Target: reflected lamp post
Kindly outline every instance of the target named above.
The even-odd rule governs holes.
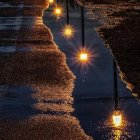
[[[81,20],[82,34],[82,45],[84,48],[85,44],[85,28],[84,30],[85,26],[84,23],[85,25],[84,20],[84,7],[82,5],[81,10]]]
[[[117,109],[119,110],[114,110],[112,115],[112,119],[113,125],[115,128],[121,127],[122,125],[122,121],[123,117],[122,119],[122,114],[121,110]]]
[[[49,0],[49,4],[54,4],[54,0]]]
[[[66,6],[67,18],[67,25],[71,24],[69,22],[69,0],[66,0]]]
[[[115,58],[113,58],[113,67],[114,81],[114,89],[115,103],[115,108],[113,112],[112,119],[114,127],[121,127],[122,123],[122,118],[123,120],[122,116],[122,113],[120,109],[119,108],[119,101],[118,88],[118,84],[117,69],[117,64],[115,60]]]
[[[58,6],[57,5],[54,9],[53,14],[58,18],[60,18],[62,15],[63,10],[62,7]]]
[[[63,29],[63,36],[67,38],[68,39],[72,38],[75,32],[73,26],[71,25],[70,24],[69,9],[69,0],[66,0],[66,11],[67,15],[66,13],[67,16],[66,21],[67,19],[67,23]]]
[[[114,80],[114,89],[115,103],[115,109],[118,109],[119,107],[119,102],[118,89],[118,83],[117,70],[117,65],[115,60],[113,57],[113,66]]]
[[[82,46],[83,50],[82,48],[83,51],[81,51],[79,58],[81,62],[87,62],[88,60],[88,54],[84,48],[85,46],[85,31],[84,27],[85,29],[84,22],[84,8],[85,7],[81,6],[81,23],[82,37]]]

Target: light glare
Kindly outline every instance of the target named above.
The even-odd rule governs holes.
[[[52,4],[54,3],[54,0],[49,0],[49,3]]]
[[[86,68],[87,69],[90,67],[88,66],[93,66],[93,62],[95,57],[97,57],[97,56],[93,51],[92,49],[88,47],[88,48],[84,46],[85,47],[79,47],[79,48],[75,50],[75,52],[74,56],[72,60],[73,60],[73,64],[75,64],[79,67],[85,69]]]
[[[57,7],[54,8],[54,12],[53,12],[55,16],[59,17],[62,16],[62,8],[57,6]]]
[[[83,63],[84,62],[88,60],[88,54],[86,53],[81,53],[80,55],[80,59]]]
[[[74,30],[73,26],[69,25],[65,25],[64,30],[63,28],[63,33],[62,33],[64,37],[68,38],[72,38],[74,34],[75,31]]]
[[[122,122],[122,115],[121,114],[119,115],[113,115],[113,123],[115,127],[117,127],[121,126]]]

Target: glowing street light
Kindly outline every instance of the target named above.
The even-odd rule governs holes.
[[[58,6],[55,10],[55,14],[59,16],[61,13],[61,8],[59,7]]]
[[[83,63],[84,62],[88,61],[88,54],[86,53],[80,53],[80,59]]]
[[[112,119],[114,127],[120,127],[122,124],[122,115],[120,110],[115,110],[112,116]]]
[[[49,0],[49,3],[52,4],[54,3],[54,0]]]
[[[59,18],[61,15],[62,17],[62,8],[58,6],[54,8],[53,14]]]
[[[94,58],[98,57],[97,53],[96,55],[92,48],[84,46],[85,47],[78,47],[74,49],[74,51],[72,59],[72,63],[81,69],[85,70],[90,69],[88,68],[93,66],[93,62],[96,60]]]
[[[66,4],[67,18],[67,25],[65,25],[65,27],[63,29],[63,36],[67,38],[68,39],[73,37],[75,31],[74,30],[73,26],[70,25],[70,21],[69,12],[69,0],[66,0]]]
[[[122,120],[122,116],[120,115],[113,115],[113,122],[115,126],[116,127],[117,127],[121,126]]]
[[[85,48],[81,48],[80,51],[79,51],[77,56],[79,57],[77,57],[80,62],[83,63],[89,63],[91,60],[92,54],[90,54],[89,50]]]
[[[63,36],[67,38],[68,39],[73,37],[75,31],[74,30],[73,26],[69,25],[65,25],[65,27],[64,27],[62,32]]]

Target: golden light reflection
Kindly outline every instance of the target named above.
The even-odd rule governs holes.
[[[127,135],[125,131],[126,131],[125,129],[127,125],[127,122],[124,114],[122,110],[116,109],[111,113],[110,120],[109,122],[108,120],[107,127],[111,127],[110,138],[110,140],[121,140],[122,136],[126,136]]]
[[[63,10],[62,7],[58,6],[56,6],[53,11],[53,14],[58,18],[60,18],[62,15]]]
[[[131,126],[134,126],[134,124],[128,121],[127,118],[126,114],[121,110],[117,109],[110,112],[110,113],[106,120],[102,122],[102,120],[99,124],[99,131],[104,131],[104,129],[106,133],[105,135],[103,134],[104,139],[115,140],[123,140],[121,139],[126,140],[128,137],[131,138],[136,134],[131,130]]]
[[[55,1],[53,0],[49,0],[50,5],[51,4],[54,4]]]
[[[113,125],[112,124],[113,128],[112,126],[111,136],[110,140],[123,140],[121,139],[126,140],[129,136],[129,138],[133,138],[131,137],[135,135],[136,134],[132,131],[131,131],[130,127],[135,124],[133,124],[129,122],[128,121],[125,114],[121,111],[119,110],[115,110],[115,112],[113,112],[113,113],[115,117],[114,120],[115,118]]]
[[[79,61],[81,63],[89,63],[89,62],[91,58],[91,54],[88,49],[84,48],[81,48],[77,54],[77,61]]]
[[[67,39],[72,38],[75,32],[75,31],[72,25],[65,25],[65,27],[64,27],[62,32],[63,36],[67,38]]]
[[[112,131],[114,137],[111,139],[116,140],[121,140],[121,135],[122,137],[123,131],[121,130],[117,129]]]
[[[122,116],[120,115],[113,115],[112,119],[113,117],[113,123],[115,127],[117,127],[121,126],[122,122]]]
[[[42,25],[43,24],[42,19],[42,17],[36,17],[35,20],[35,25]]]
[[[112,116],[112,119],[114,127],[120,127],[122,124],[122,116],[121,111],[117,110],[115,110]]]
[[[81,48],[76,48],[74,51],[74,55],[72,59],[72,64],[75,65],[76,65],[77,69],[79,67],[84,69],[86,69],[84,68],[89,69],[90,66],[93,66],[93,62],[94,62],[96,57],[98,57],[97,54],[95,54],[93,50],[91,49],[93,48],[87,47],[79,47]]]
[[[80,60],[83,62],[88,61],[88,54],[86,53],[81,53],[80,56]]]

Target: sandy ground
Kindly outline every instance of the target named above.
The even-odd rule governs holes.
[[[5,34],[0,36],[0,47],[1,51],[0,60],[0,83],[1,87],[0,92],[0,102],[1,100],[0,109],[1,107],[0,116],[0,140],[69,140],[89,140],[93,138],[91,138],[85,134],[80,125],[78,120],[70,114],[74,110],[72,106],[73,102],[72,93],[74,85],[74,81],[75,77],[69,69],[66,64],[66,58],[64,54],[59,50],[57,46],[53,41],[53,36],[48,28],[43,25],[40,19],[42,15],[42,10],[48,7],[48,2],[44,0],[40,2],[35,0],[29,1],[25,0],[21,2],[22,1],[16,0],[12,0],[9,2],[4,1],[0,3],[0,17],[8,17],[4,22],[8,23],[9,18],[14,16],[14,19],[21,19],[20,21],[16,21],[16,25],[12,26],[8,25],[1,28],[0,33]],[[12,6],[17,6],[17,8],[9,9],[8,7]],[[22,4],[18,8],[18,3]],[[26,6],[31,6],[30,8]],[[2,21],[5,19],[1,19]]]
[[[102,1],[94,1],[94,4],[92,5],[90,0],[89,1],[79,0],[78,1],[78,2],[83,3],[88,7],[89,7],[92,12],[93,16],[93,20],[98,19],[103,24],[98,29],[99,36],[103,38],[105,42],[107,47],[111,50],[114,56],[118,63],[119,67],[121,71],[120,75],[122,79],[126,84],[128,88],[132,91],[133,95],[137,97],[139,100],[140,96],[140,69],[139,65],[140,55],[140,48],[139,50],[140,38],[139,28],[140,20],[140,4],[137,0],[135,1],[127,2],[122,0],[120,1],[110,1],[106,0]]]

